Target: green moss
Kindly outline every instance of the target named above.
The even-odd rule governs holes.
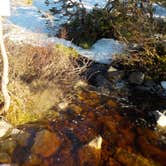
[[[64,46],[65,45],[60,44],[56,44],[55,46],[56,50],[61,52],[65,55],[67,56],[78,57],[79,55],[77,51],[73,48]]]

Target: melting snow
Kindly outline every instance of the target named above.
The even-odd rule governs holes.
[[[153,4],[154,12],[154,17],[161,18],[165,19],[166,17],[166,8],[163,7],[155,3]]]
[[[6,26],[10,27],[13,26],[15,27],[4,36],[18,43],[26,43],[36,45],[46,45],[50,43],[55,44],[62,44],[68,47],[71,47],[78,51],[80,55],[82,55],[101,63],[110,63],[112,56],[124,52],[125,46],[125,45],[119,42],[112,39],[105,39],[105,38],[98,41],[89,49],[84,49],[75,45],[70,41],[69,41],[55,37],[48,37],[48,34],[50,34],[50,30],[48,24],[57,24],[55,25],[50,25],[52,27],[54,27],[54,31],[59,29],[60,25],[65,22],[67,21],[67,17],[63,16],[63,13],[55,15],[55,17],[50,18],[49,12],[49,8],[51,7],[55,7],[55,5],[57,5],[57,9],[61,10],[62,5],[61,3],[55,4],[56,3],[53,2],[58,0],[52,0],[50,6],[46,5],[44,0],[34,0],[33,5],[29,6],[17,6],[13,5],[13,11],[12,15],[9,19],[10,24]],[[97,3],[99,7],[103,7],[105,5],[106,1],[107,0],[93,0],[95,1],[87,0],[83,0],[83,2],[84,6],[88,9],[92,9]],[[40,17],[44,15],[48,17]],[[55,19],[58,21],[54,22],[54,20]],[[47,27],[46,25],[47,22]]]

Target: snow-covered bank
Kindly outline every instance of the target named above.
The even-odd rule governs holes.
[[[163,7],[155,3],[153,5],[154,13],[154,17],[159,18],[166,19],[166,8]]]
[[[66,39],[61,39],[57,37],[49,37],[45,34],[32,32],[19,27],[14,26],[16,27],[15,28],[4,36],[4,37],[9,39],[13,41],[17,44],[26,44],[42,46],[46,46],[50,44],[62,44],[68,47],[72,47],[73,48],[81,55],[89,58],[93,60],[98,62],[107,64],[110,63],[111,60],[113,55],[118,54],[120,54],[124,52],[126,47],[124,43],[120,43],[120,42],[113,39],[108,39],[104,38],[99,40],[89,49],[84,49],[78,46],[77,46],[70,41],[64,40]]]
[[[32,5],[13,6],[13,12],[11,17],[9,17],[7,26],[13,26],[9,32],[4,36],[17,43],[23,43],[35,45],[39,45],[44,46],[50,44],[62,44],[68,47],[74,48],[80,55],[85,56],[98,62],[103,63],[110,63],[111,59],[113,55],[122,53],[125,49],[125,45],[119,42],[112,39],[102,39],[98,41],[89,49],[84,49],[75,45],[70,41],[69,41],[55,37],[47,37],[50,36],[54,36],[59,29],[60,25],[66,22],[68,18],[63,15],[63,9],[60,14],[56,14],[54,17],[49,14],[49,9],[52,7],[56,7],[56,9],[61,10],[62,8],[62,3],[54,3],[54,0],[50,1],[49,5],[45,3],[45,0],[34,0]],[[99,7],[104,7],[106,0],[100,1],[102,0],[93,0],[95,1],[87,0],[83,0],[83,4],[88,10],[93,8],[97,3]]]

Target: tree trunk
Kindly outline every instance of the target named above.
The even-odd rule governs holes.
[[[0,18],[0,41],[1,51],[3,63],[3,72],[1,85],[3,97],[4,97],[4,109],[3,107],[2,113],[7,112],[10,106],[10,98],[7,87],[8,81],[9,81],[8,76],[9,66],[8,62],[8,58],[5,47],[3,37],[2,19],[1,15]]]

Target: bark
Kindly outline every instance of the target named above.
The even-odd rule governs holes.
[[[0,15],[0,40],[1,52],[3,63],[3,72],[1,86],[2,92],[4,99],[4,107],[2,111],[2,113],[7,112],[10,106],[10,98],[7,87],[9,81],[8,76],[9,67],[8,58],[6,51],[4,42],[3,37],[3,31],[2,22],[2,18]]]

